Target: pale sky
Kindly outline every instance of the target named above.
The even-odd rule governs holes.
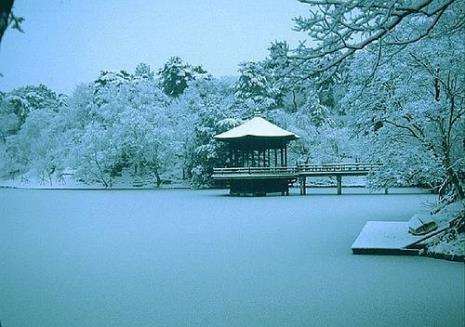
[[[15,0],[15,15],[23,16],[26,20],[23,26],[24,34],[11,29],[7,30],[0,48],[0,71],[4,76],[0,78],[0,90],[7,91],[19,86],[42,83],[59,92],[70,93],[78,83],[93,81],[101,70],[125,70],[132,71],[139,62],[147,63],[155,70],[161,67],[170,56],[179,56],[189,63],[202,66],[215,76],[236,75],[239,62],[264,59],[271,41],[286,40],[292,45],[297,45],[298,40],[305,39],[305,35],[292,30],[293,25],[292,18],[307,14],[307,6],[295,0],[125,0]]]

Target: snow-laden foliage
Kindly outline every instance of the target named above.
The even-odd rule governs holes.
[[[239,70],[241,75],[236,86],[236,94],[240,99],[247,100],[251,100],[256,107],[257,105],[257,110],[262,112],[266,109],[276,107],[278,90],[272,86],[272,82],[266,72],[266,69],[262,63],[247,62],[241,64]]]
[[[29,113],[35,110],[44,108],[55,111],[61,106],[63,105],[66,100],[65,95],[59,95],[43,85],[37,86],[27,86],[18,88],[8,93],[0,94],[0,138],[4,138],[9,135],[17,133],[27,118]]]
[[[160,86],[164,93],[171,97],[177,97],[184,92],[188,85],[189,81],[203,79],[209,79],[210,75],[200,66],[192,66],[182,61],[182,59],[178,57],[171,57],[165,65],[158,71]]]
[[[351,137],[350,130],[345,126],[345,122],[340,117],[328,113],[329,109],[321,104],[317,96],[309,96],[309,100],[294,113],[290,113],[284,110],[276,110],[269,117],[280,126],[301,136],[298,140],[291,143],[289,151],[289,162],[293,164],[302,163],[322,164],[348,162],[353,162],[359,158],[359,144],[358,140]]]
[[[413,44],[425,38],[445,33],[463,32],[465,26],[463,22],[465,15],[465,0],[384,0],[380,1],[364,0],[298,0],[309,5],[308,15],[295,18],[295,29],[306,33],[311,40],[308,44],[302,43],[294,53],[294,66],[308,65],[306,76],[317,76],[323,73],[326,78],[339,71],[344,64],[362,50],[369,48],[376,49],[377,59],[370,64],[374,65],[382,58],[387,57],[409,44]]]
[[[58,95],[44,85],[22,87],[0,96],[0,148],[0,176],[8,175],[13,177],[18,176],[30,171],[48,181],[51,175],[59,165],[61,157],[55,152],[55,146],[59,141],[59,110],[66,110],[66,96]]]
[[[328,132],[324,139],[318,140],[318,144],[323,144],[333,137],[342,142],[326,144],[325,148],[332,147],[341,161],[349,151],[351,159],[381,163],[384,167],[370,179],[375,187],[394,185],[423,185],[433,187],[441,193],[451,192],[456,197],[463,198],[464,164],[463,122],[464,66],[463,36],[465,32],[465,2],[461,0],[332,1],[326,0],[299,0],[309,6],[308,14],[295,19],[297,31],[304,32],[309,42],[301,42],[297,48],[286,51],[277,51],[264,61],[274,61],[273,70],[279,76],[276,80],[286,81],[291,91],[300,95],[304,101],[295,101],[294,109],[297,117],[309,98],[309,90],[318,90],[319,103],[329,108],[321,117],[330,117],[334,123],[335,130]],[[307,121],[306,127],[318,125],[318,121],[310,120],[308,113],[302,121]],[[351,145],[344,147],[349,150],[339,151],[341,143]],[[310,142],[305,142],[308,150],[301,153],[311,153]],[[324,157],[324,151],[317,151],[319,160]],[[300,128],[305,140],[305,129]],[[314,141],[319,138],[311,134]],[[313,113],[324,112],[315,109]]]
[[[69,161],[71,167],[76,167],[76,176],[88,182],[98,181],[107,186],[111,186],[113,178],[120,175],[123,170],[129,171],[132,176],[142,176],[159,186],[162,181],[161,176],[168,168],[172,154],[176,147],[171,141],[174,132],[167,114],[168,100],[158,87],[156,81],[151,79],[149,74],[148,78],[130,78],[123,83],[113,81],[105,84],[95,83],[83,91],[89,96],[84,108],[78,103],[83,100],[78,99],[70,105],[69,114],[75,117],[79,116],[85,120],[75,129],[71,129]],[[81,92],[77,91],[76,97],[83,96]]]
[[[378,67],[378,73],[368,80],[371,73],[369,64],[377,54],[367,51],[360,54],[352,63],[347,77],[348,91],[341,104],[349,111],[353,126],[370,141],[371,146],[367,148],[366,159],[382,163],[384,168],[377,177],[376,184],[388,186],[402,184],[419,185],[428,185],[444,191],[448,188],[453,188],[459,197],[463,197],[463,177],[465,173],[465,104],[464,100],[465,84],[465,68],[462,63],[465,56],[465,49],[461,35],[445,35],[433,39],[423,40],[408,46],[389,62]]]
[[[214,167],[221,167],[225,161],[224,145],[214,140],[213,136],[238,125],[242,116],[249,108],[238,103],[234,93],[234,89],[233,84],[226,80],[216,80],[201,80],[192,82],[187,90],[176,102],[176,106],[181,108],[184,117],[179,117],[183,124],[180,130],[190,131],[185,135],[184,170],[184,177],[189,179],[194,187],[199,187],[211,185],[212,181],[211,176]],[[185,124],[189,125],[184,128]],[[188,121],[185,117],[189,117]]]

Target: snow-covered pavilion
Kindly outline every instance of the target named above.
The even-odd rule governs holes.
[[[288,195],[289,185],[295,178],[292,169],[288,169],[287,148],[290,141],[300,138],[295,134],[281,128],[261,117],[254,117],[243,124],[223,133],[215,136],[215,139],[226,143],[228,150],[228,158],[225,164],[225,168],[219,168],[215,169],[213,177],[217,180],[226,180],[230,186],[231,194],[241,194],[245,193],[260,194],[265,194],[268,192],[280,192]]]
[[[229,167],[287,167],[287,146],[290,141],[300,138],[295,134],[281,128],[261,117],[254,117],[243,124],[223,133],[215,136],[215,139],[227,142],[229,150]]]

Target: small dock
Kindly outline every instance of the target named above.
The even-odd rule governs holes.
[[[409,232],[409,222],[387,221],[368,221],[363,228],[357,238],[352,245],[352,250],[353,254],[392,254],[417,255],[420,249],[424,247],[425,241],[447,230],[452,221],[446,224],[441,225],[438,229],[422,235],[414,235]]]
[[[422,236],[414,236],[408,232],[408,222],[384,221],[368,221],[363,228],[351,247],[354,254],[398,254],[415,255],[418,253],[418,249],[413,249],[409,247],[425,238]]]

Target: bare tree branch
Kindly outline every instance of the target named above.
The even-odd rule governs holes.
[[[316,45],[310,48],[298,48],[291,57],[301,64],[312,63],[312,68],[308,75],[322,74],[341,64],[357,52],[367,48],[375,43],[382,42],[383,48],[398,48],[416,42],[430,35],[436,28],[446,12],[455,9],[450,7],[455,4],[457,9],[465,5],[465,0],[423,0],[409,6],[407,1],[400,0],[388,1],[372,1],[354,0],[350,1],[324,0],[298,0],[310,6],[310,17],[306,18],[301,17],[295,18],[296,30],[306,32]],[[414,24],[417,30],[409,36],[400,37],[399,31]],[[459,28],[464,25],[460,17],[451,25]]]

